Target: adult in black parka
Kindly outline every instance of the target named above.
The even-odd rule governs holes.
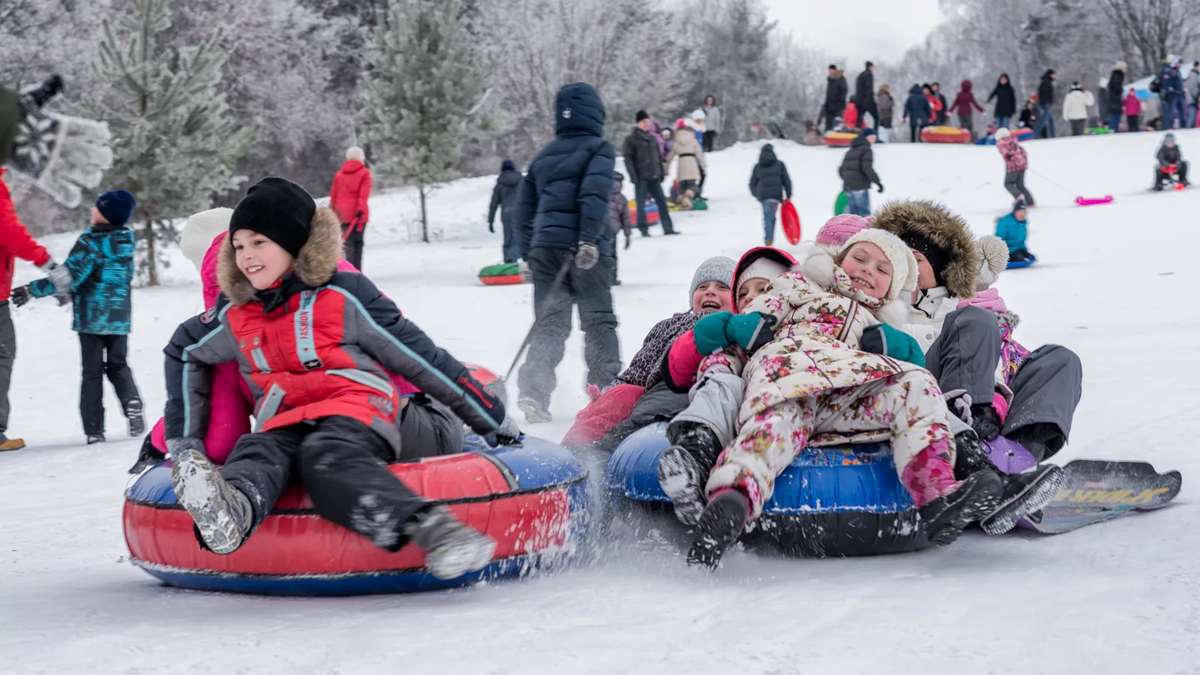
[[[1003,72],[999,77],[996,85],[985,101],[990,103],[994,98],[996,102],[994,114],[996,128],[1008,127],[1012,117],[1017,111],[1015,91],[1011,84],[1008,74]]]
[[[614,239],[609,235],[608,204],[612,191],[615,160],[614,146],[603,138],[605,108],[594,87],[581,82],[565,85],[558,91],[555,110],[556,138],[546,145],[530,165],[522,186],[517,211],[517,225],[523,259],[528,263],[534,287],[535,320],[528,353],[518,377],[520,396],[518,403],[529,422],[550,422],[549,403],[556,384],[555,369],[563,358],[565,342],[571,331],[572,309],[577,303],[585,341],[584,354],[588,369],[587,382],[605,388],[620,372],[621,363],[610,284],[613,277]],[[551,293],[554,278],[564,267],[568,269],[558,289]]]
[[[874,79],[873,77],[875,68],[873,62],[867,61],[863,72],[859,74],[856,80],[855,102],[858,113],[858,127],[863,128],[866,124],[866,113],[870,113],[873,125],[879,125],[880,119],[878,108],[875,99]]]
[[[1106,116],[1105,120],[1112,131],[1117,133],[1123,111],[1123,99],[1125,95],[1124,80],[1127,67],[1125,61],[1119,61],[1110,75],[1107,86],[1107,108],[1102,112]]]
[[[846,105],[848,93],[848,85],[842,70],[831,64],[828,70],[827,85],[824,109],[825,117],[826,131],[834,130],[834,120],[843,114]]]

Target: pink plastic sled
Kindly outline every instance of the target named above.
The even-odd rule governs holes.
[[[1107,195],[1101,198],[1094,198],[1076,197],[1075,203],[1080,206],[1087,206],[1105,204],[1111,203],[1114,199],[1112,195]]]

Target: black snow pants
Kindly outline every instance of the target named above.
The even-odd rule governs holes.
[[[247,496],[253,508],[252,530],[262,523],[277,499],[286,489],[294,476],[298,476],[319,516],[367,537],[376,546],[391,552],[399,550],[408,540],[406,525],[431,504],[414,493],[386,468],[395,458],[394,450],[383,438],[360,421],[344,416],[331,416],[312,423],[301,423],[270,431],[247,434],[238,441],[220,473],[228,482]]]
[[[1006,172],[1005,181],[1005,187],[1015,199],[1019,196],[1023,195],[1027,206],[1033,206],[1037,204],[1023,181],[1027,170],[1021,169],[1022,170]]]
[[[350,224],[343,224],[342,228],[344,244],[343,247],[345,259],[352,264],[361,272],[365,230],[366,224],[364,223],[361,228],[355,228]]]
[[[104,388],[103,384],[105,375],[112,384],[124,411],[132,401],[140,401],[140,396],[130,368],[127,363],[128,335],[108,335],[79,333],[82,371],[80,394],[80,411],[85,434],[103,434],[105,430]]]
[[[944,392],[963,388],[975,403],[991,403],[995,389],[995,373],[1001,357],[1001,345],[997,317],[993,312],[977,307],[966,307],[950,313],[945,320],[940,334],[926,354],[927,366]],[[1047,423],[1057,426],[1065,438],[1069,438],[1074,413],[1082,394],[1082,365],[1078,356],[1067,348],[1057,345],[1046,345],[1032,352],[1021,365],[1010,384],[1013,396],[1001,434],[1007,435],[1030,424]]]
[[[670,214],[668,201],[663,191],[660,179],[639,180],[635,185],[635,198],[636,204],[637,226],[644,236],[649,234],[649,225],[645,211],[645,202],[648,197],[652,197],[657,207],[660,221],[665,234],[674,230]]]
[[[461,453],[464,439],[463,422],[446,406],[422,394],[413,396],[401,412],[400,434],[401,442],[400,461],[410,461],[422,458]]]
[[[551,395],[556,386],[555,369],[563,359],[566,341],[571,331],[573,307],[577,305],[581,327],[584,332],[584,357],[587,368],[587,383],[605,388],[615,380],[621,369],[620,349],[617,333],[618,322],[614,313],[611,288],[613,258],[603,255],[591,270],[581,270],[570,261],[570,267],[558,289],[551,295],[552,282],[563,266],[575,254],[567,249],[538,247],[530,250],[525,259],[529,264],[533,280],[535,316],[529,350],[518,375],[518,384],[521,397],[529,397],[544,407],[549,407]]]

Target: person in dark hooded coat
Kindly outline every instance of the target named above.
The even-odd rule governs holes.
[[[522,175],[516,168],[515,163],[511,160],[507,159],[502,162],[501,172],[497,180],[489,207],[488,220],[489,232],[494,232],[494,220],[499,209],[502,224],[503,238],[503,259],[505,263],[517,262],[521,254],[515,231],[515,215]]]
[[[792,184],[786,167],[782,161],[778,160],[771,144],[765,144],[760,152],[760,157],[752,172],[749,184],[750,191],[763,207],[764,241],[766,246],[771,246],[773,243],[777,210],[784,199],[790,199],[792,192]]]
[[[1016,95],[1007,73],[1002,73],[998,79],[996,86],[989,94],[985,102],[991,102],[994,98],[996,102],[994,111],[995,123],[995,128],[1009,127],[1012,117],[1017,113]]]
[[[923,92],[921,85],[915,83],[910,89],[909,95],[905,103],[903,116],[905,121],[910,127],[910,142],[916,143],[920,141],[920,129],[930,124],[932,112],[931,107]]]
[[[619,375],[621,363],[611,291],[614,239],[608,217],[608,205],[612,192],[616,149],[603,138],[605,107],[592,85],[579,82],[563,86],[558,92],[555,106],[556,138],[545,146],[531,164],[522,184],[516,220],[521,252],[533,281],[535,319],[531,334],[528,354],[518,376],[519,406],[529,422],[549,422],[550,397],[556,385],[555,369],[563,358],[565,342],[570,333],[573,307],[578,304],[581,326],[585,334],[584,354],[588,369],[587,382],[603,389]]]
[[[879,109],[876,104],[874,85],[874,72],[875,68],[873,62],[867,61],[863,72],[859,74],[856,80],[856,91],[854,100],[859,114],[857,127],[861,128],[865,126],[866,114],[870,114],[874,125],[878,126],[881,122]]]
[[[848,93],[848,85],[842,70],[831,64],[828,70],[827,85],[824,110],[825,122],[827,132],[835,128],[835,121],[843,112],[846,106]]]
[[[1114,69],[1110,75],[1107,86],[1107,107],[1103,113],[1110,129],[1115,133],[1119,130],[1120,121],[1124,112],[1123,105],[1123,99],[1125,95],[1124,85],[1125,73],[1127,67],[1125,61],[1120,61],[1115,64]]]

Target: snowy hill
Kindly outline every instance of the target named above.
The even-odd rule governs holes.
[[[84,447],[77,411],[79,349],[67,309],[45,300],[15,311],[19,348],[13,383],[11,435],[25,437],[29,449],[0,455],[0,648],[6,672],[304,672],[521,673],[1048,672],[1191,672],[1200,664],[1197,509],[1188,484],[1173,507],[1052,538],[966,536],[950,549],[872,559],[796,561],[733,553],[715,576],[689,571],[670,545],[630,545],[593,565],[516,582],[432,595],[329,599],[266,599],[169,590],[125,562],[120,516],[125,473],[141,441],[125,439],[115,397],[107,395],[109,444]],[[1084,363],[1084,390],[1070,444],[1055,461],[1081,457],[1141,459],[1200,476],[1200,462],[1188,441],[1200,435],[1196,292],[1200,191],[1148,193],[1158,133],[1035,141],[1026,145],[1033,172],[1026,179],[1040,206],[1030,211],[1030,246],[1042,263],[1001,277],[998,288],[1023,320],[1016,337],[1029,347],[1058,342],[1078,351]],[[500,234],[488,235],[484,221],[493,179],[476,177],[451,184],[433,196],[430,210],[440,242],[412,243],[416,201],[408,190],[375,197],[364,270],[408,315],[459,358],[506,370],[531,321],[530,287],[482,287],[474,275],[499,257]],[[761,241],[761,212],[746,186],[761,144],[743,144],[710,156],[709,212],[675,215],[680,237],[638,238],[619,260],[624,285],[613,290],[626,363],[654,322],[686,307],[688,282],[697,263],[714,254],[736,255]],[[871,198],[929,198],[944,201],[983,235],[1011,203],[1003,183],[1003,162],[993,147],[905,145],[876,146],[876,167],[888,192]],[[162,349],[178,322],[202,308],[198,278],[180,257],[165,288],[135,290],[130,360],[152,415],[163,407]],[[792,175],[807,240],[831,214],[843,151],[781,142],[775,148]],[[557,422],[526,431],[557,441],[585,402],[580,335],[570,340],[552,409]],[[1184,154],[1200,156],[1200,132],[1178,132]],[[1111,205],[1077,208],[1075,195],[1115,195]],[[55,239],[55,257],[62,259],[74,238]],[[37,272],[22,262],[17,279],[33,279]]]

